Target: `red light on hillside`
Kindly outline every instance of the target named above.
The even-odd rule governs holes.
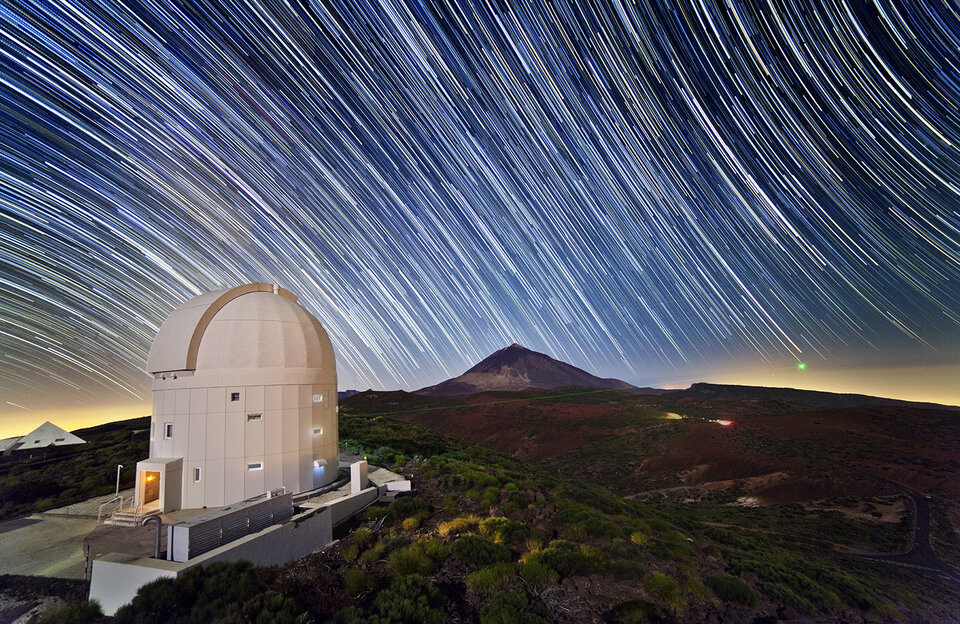
[[[731,426],[733,423],[733,421],[727,420],[716,420],[717,423],[723,426]]]

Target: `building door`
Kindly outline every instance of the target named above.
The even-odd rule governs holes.
[[[160,496],[160,472],[149,471],[145,471],[141,473],[143,480],[141,490],[142,494],[142,503],[145,505],[151,502],[158,500]]]

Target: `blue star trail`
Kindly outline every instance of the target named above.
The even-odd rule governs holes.
[[[79,401],[148,395],[145,357],[156,330],[170,311],[192,295],[251,281],[277,282],[295,292],[328,330],[337,350],[342,387],[419,387],[459,373],[496,348],[516,341],[597,372],[641,383],[649,372],[744,359],[794,362],[934,351],[960,340],[960,20],[954,3],[854,2],[444,2],[75,2],[22,0],[0,6],[0,390],[14,402],[56,394]]]

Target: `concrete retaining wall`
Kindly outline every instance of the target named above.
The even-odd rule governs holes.
[[[176,578],[189,569],[219,561],[230,562],[245,560],[260,566],[282,565],[299,559],[323,547],[332,541],[332,528],[350,517],[364,507],[376,501],[380,494],[378,487],[370,487],[362,491],[303,512],[286,522],[246,536],[182,563],[112,553],[93,561],[89,599],[98,600],[105,614],[112,615],[122,606],[131,601],[140,587],[154,580],[165,577]]]

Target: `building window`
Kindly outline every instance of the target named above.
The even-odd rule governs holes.
[[[322,435],[323,431],[322,426],[321,428],[317,428],[313,429],[313,433],[316,435]]]
[[[201,481],[201,468],[195,466],[194,471],[194,481],[197,482]]]
[[[247,414],[247,421],[250,422],[261,421],[262,419],[262,414],[260,413],[254,413],[250,414]]]
[[[323,395],[321,394],[314,394],[312,397],[312,402],[315,403],[319,403],[323,401]]]
[[[231,402],[238,402],[240,399],[240,393],[238,392],[231,392],[230,397]]]
[[[248,470],[252,471],[255,470],[261,470],[263,466],[262,467],[262,462],[254,462],[252,463],[248,463]]]
[[[173,437],[173,423],[164,423],[164,437],[168,439]]]
[[[57,438],[56,437],[55,442],[60,442],[65,441],[65,438]]]

